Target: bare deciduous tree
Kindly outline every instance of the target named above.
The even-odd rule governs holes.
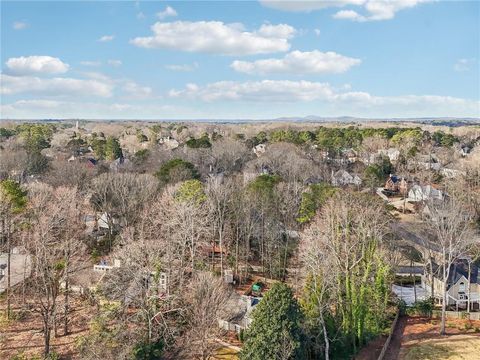
[[[220,278],[216,278],[210,273],[201,272],[196,274],[190,283],[186,300],[189,306],[188,317],[188,325],[189,329],[186,335],[186,346],[188,353],[203,360],[208,359],[219,345],[216,340],[221,332],[218,321],[229,311],[227,306],[232,294]]]
[[[30,223],[31,234],[28,249],[32,257],[32,285],[30,289],[33,293],[32,299],[43,320],[44,348],[44,354],[48,355],[50,351],[51,332],[56,326],[56,318],[58,307],[58,298],[61,292],[60,288],[62,280],[68,281],[68,277],[71,269],[70,262],[74,252],[76,235],[79,231],[78,227],[80,218],[77,193],[76,189],[71,189],[62,187],[55,189],[43,184],[38,184],[30,187]],[[65,314],[68,315],[69,308],[67,294],[65,310]],[[68,331],[68,318],[65,316],[65,331]]]
[[[455,193],[455,189],[449,188],[452,192],[442,200],[428,202],[428,218],[426,224],[434,238],[433,240],[438,247],[441,255],[442,264],[441,264],[442,297],[442,314],[440,334],[444,336],[446,332],[445,327],[446,311],[448,299],[448,282],[450,275],[451,267],[459,257],[464,256],[469,246],[474,243],[478,243],[478,238],[476,238],[472,221],[473,218],[472,213]]]

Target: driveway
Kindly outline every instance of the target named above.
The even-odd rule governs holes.
[[[11,254],[11,286],[15,286],[17,284],[22,282],[24,278],[29,276],[31,271],[31,260],[29,255],[19,254]],[[4,292],[7,286],[7,253],[2,253],[0,256],[0,293]]]

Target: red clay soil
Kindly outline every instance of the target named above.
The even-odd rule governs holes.
[[[387,336],[383,335],[382,335],[371,341],[364,347],[362,348],[354,358],[356,360],[376,360],[380,354],[387,338]]]
[[[384,356],[384,360],[396,360],[398,357],[400,351],[403,334],[407,325],[409,318],[405,316],[399,318],[397,325],[393,333],[390,344]]]
[[[422,317],[402,317],[399,322],[394,332],[392,340],[384,358],[386,360],[394,360],[401,359],[403,354],[408,350],[409,346],[421,340],[430,339],[440,339],[443,337],[439,335],[440,325],[440,319],[433,319]],[[457,319],[447,319],[447,336],[466,334],[478,336],[480,342],[480,334],[475,333],[475,328],[480,328],[480,321],[476,321]]]
[[[20,320],[12,321],[0,324],[0,359],[9,359],[18,354],[23,352],[29,356],[42,354],[43,348],[43,344],[42,323],[40,315],[35,312],[29,312]],[[62,355],[62,359],[80,359],[75,347],[77,337],[87,334],[91,317],[93,312],[89,306],[79,302],[72,302],[73,310],[71,314],[69,328],[70,332],[67,336],[63,336],[63,328],[60,326],[58,330],[59,336],[55,338],[53,334],[51,341],[52,350]],[[1,304],[0,311],[4,311],[4,304]],[[13,309],[17,311],[20,309]]]

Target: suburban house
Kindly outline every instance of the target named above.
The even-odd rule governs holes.
[[[257,144],[253,149],[253,153],[254,151],[255,155],[260,156],[265,153],[266,149],[266,145],[264,144]]]
[[[410,163],[414,165],[414,166],[427,170],[441,171],[442,166],[441,164],[433,153],[429,155],[417,155],[417,160]]]
[[[356,151],[350,148],[348,149],[343,149],[342,152],[342,158],[346,160],[347,163],[353,163],[357,161],[358,159],[358,155]]]
[[[466,157],[471,151],[471,148],[470,147],[465,145],[460,148],[460,154],[462,157]]]
[[[408,200],[412,202],[419,202],[431,200],[442,200],[444,195],[442,191],[437,189],[430,185],[421,186],[419,185],[413,185],[411,189],[409,190],[408,195]]]
[[[260,166],[256,165],[255,166],[251,166],[243,172],[243,176],[244,184],[246,184],[258,177],[260,175],[272,175],[273,173],[270,168],[266,165],[261,164],[263,165]]]
[[[341,186],[354,185],[359,186],[362,184],[362,180],[356,175],[352,175],[347,172],[348,171],[342,170],[340,170],[332,174],[331,179],[332,185],[337,186]]]
[[[400,155],[400,151],[398,149],[394,148],[390,148],[385,150],[383,149],[378,150],[378,154],[387,156],[391,162],[396,162],[398,159]]]
[[[232,301],[231,308],[227,317],[218,321],[220,328],[229,331],[234,331],[238,333],[247,328],[251,324],[252,320],[251,316],[252,312],[256,305],[260,302],[261,298],[253,296],[245,295],[236,295]]]
[[[310,177],[305,180],[304,181],[304,185],[308,186],[313,185],[315,185],[321,183],[323,181],[320,177],[316,177],[312,176],[313,177]]]
[[[113,161],[109,166],[110,170],[117,172],[123,168],[127,167],[130,163],[129,159],[126,158],[122,156]]]
[[[386,190],[393,193],[401,193],[402,195],[406,195],[408,191],[408,184],[404,177],[401,178],[397,176],[393,175],[390,174],[390,175],[385,184],[385,190]]]
[[[110,220],[113,227],[119,226],[119,222],[117,218],[113,217],[109,220],[109,214],[106,212],[98,212],[94,213],[85,214],[84,218],[85,226],[85,230],[86,234],[92,234],[97,231],[104,232],[110,231]]]
[[[472,310],[480,308],[480,279],[479,268],[467,259],[459,259],[451,265],[447,285],[447,305],[453,305],[457,308],[466,308],[470,297],[470,306]],[[442,301],[443,287],[442,277],[443,269],[441,266],[437,266],[433,279],[434,297],[440,302]],[[426,274],[421,277],[422,287],[430,292],[431,286],[430,277]]]
[[[172,150],[178,147],[179,146],[179,142],[169,136],[168,137],[164,137],[159,140],[158,143],[165,146],[167,149]]]
[[[96,159],[92,158],[88,158],[84,160],[84,162],[88,168],[93,168],[97,165],[98,161]]]

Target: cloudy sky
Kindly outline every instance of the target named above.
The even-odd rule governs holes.
[[[427,117],[437,116],[480,117],[480,1],[388,0],[271,1],[262,0],[213,2],[161,1],[48,2],[1,1],[1,118],[182,119],[266,119],[287,116]]]

